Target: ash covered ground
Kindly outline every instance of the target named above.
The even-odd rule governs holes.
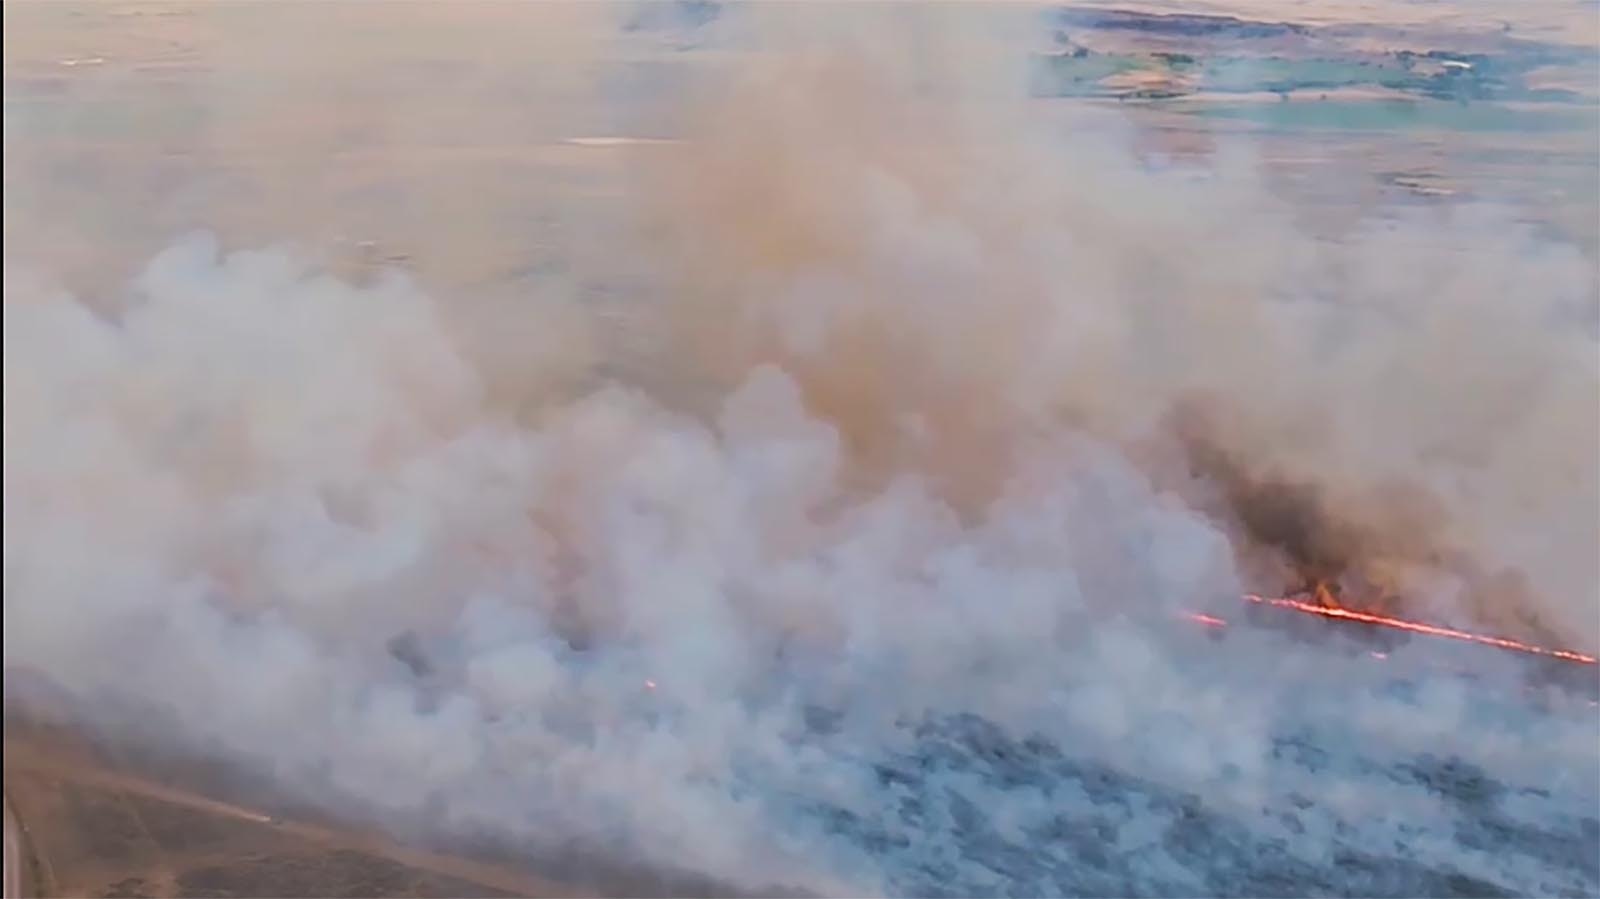
[[[1480,19],[1416,4],[1362,4],[1283,22],[1242,1],[1176,16],[1146,7],[754,4],[6,4],[5,663],[134,760],[119,789],[158,804],[207,793],[277,814],[318,845],[350,840],[295,821],[333,821],[617,894],[1174,895],[1593,895],[1600,891],[1600,718],[1595,665],[1449,641],[1248,614],[1244,597],[1325,588],[1353,607],[1584,655],[1600,650],[1600,352],[1593,24],[1564,4],[1516,3]],[[147,833],[162,861],[119,864],[88,837],[61,853],[94,874],[54,883],[180,895],[273,882],[309,892],[366,882],[458,891],[497,872],[410,858],[446,882],[369,860],[319,883],[219,849],[186,881],[195,846]],[[208,759],[235,773],[198,782],[181,759]]]
[[[866,816],[841,808],[819,809],[837,831],[880,855],[895,894],[924,896],[1297,895],[1409,896],[1591,895],[1596,879],[1594,796],[1553,794],[1569,787],[1511,787],[1469,763],[1425,753],[1405,763],[1377,763],[1354,754],[1340,758],[1320,747],[1339,738],[1310,733],[1274,739],[1273,763],[1312,780],[1333,779],[1391,792],[1384,810],[1344,813],[1300,792],[1275,796],[1253,815],[1209,804],[1201,795],[1130,776],[1109,763],[1077,762],[1050,741],[1011,738],[975,714],[920,728],[917,748],[873,767],[896,799]],[[1405,821],[1395,808],[1437,806],[1442,818],[1428,825]],[[1024,824],[1012,810],[1017,804],[1050,809]],[[1417,842],[1434,840],[1433,851],[1418,851]]]

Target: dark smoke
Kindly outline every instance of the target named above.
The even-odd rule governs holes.
[[[1293,579],[1282,585],[1287,593],[1327,593],[1347,605],[1373,611],[1392,611],[1396,600],[1373,576],[1381,561],[1399,557],[1418,564],[1439,565],[1442,555],[1431,543],[1423,520],[1438,507],[1420,488],[1395,489],[1390,506],[1412,526],[1383,530],[1368,521],[1341,518],[1322,485],[1310,480],[1299,480],[1259,466],[1248,449],[1229,447],[1225,433],[1193,400],[1179,403],[1172,428],[1182,447],[1191,473],[1215,490],[1221,499],[1220,517],[1239,530],[1249,546],[1281,553],[1293,572]]]
[[[1292,574],[1276,585],[1284,594],[1309,596],[1347,608],[1390,615],[1419,615],[1391,574],[1401,566],[1448,572],[1465,584],[1459,603],[1470,618],[1493,622],[1520,638],[1559,645],[1561,634],[1541,620],[1527,577],[1513,569],[1486,570],[1467,553],[1448,544],[1446,505],[1421,482],[1394,479],[1373,492],[1372,499],[1343,508],[1318,481],[1290,476],[1259,463],[1259,453],[1230,442],[1215,405],[1188,398],[1178,403],[1171,425],[1192,474],[1211,489],[1219,500],[1212,512],[1243,539],[1237,548],[1243,556],[1260,549],[1281,557]]]

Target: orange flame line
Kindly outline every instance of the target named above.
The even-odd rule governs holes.
[[[1556,658],[1583,664],[1598,664],[1595,657],[1571,651],[1548,649],[1504,638],[1483,635],[1432,625],[1331,606],[1326,606],[1289,598],[1270,598],[1247,594],[1244,598],[1252,602],[1267,604],[1331,618],[1355,621],[1394,628],[1427,635],[1459,640]]]
[[[1194,612],[1188,612],[1184,615],[1189,619],[1210,627],[1224,627],[1228,624],[1224,619],[1202,613]]]

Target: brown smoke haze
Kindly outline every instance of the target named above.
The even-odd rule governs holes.
[[[957,509],[981,510],[1008,482],[1019,446],[1064,421],[1145,459],[1157,482],[1197,492],[1196,505],[1238,525],[1242,551],[1281,549],[1303,576],[1330,581],[1354,575],[1412,600],[1416,611],[1598,646],[1596,574],[1600,384],[1592,327],[1597,293],[1593,259],[1471,208],[1375,223],[1334,244],[1303,233],[1245,165],[1220,168],[1198,183],[1190,173],[1154,174],[1135,166],[1102,125],[1048,119],[997,99],[980,76],[963,79],[952,60],[985,58],[978,50],[941,55],[937,74],[970,88],[927,95],[914,64],[832,47],[805,49],[719,82],[734,85],[695,111],[698,140],[656,155],[647,185],[670,293],[658,330],[675,335],[672,361],[733,384],[756,364],[776,364],[798,382],[808,410],[835,427],[867,477],[921,471]],[[863,43],[889,47],[908,29],[885,27]],[[1177,441],[1182,459],[1149,445]],[[978,45],[981,28],[952,31]]]

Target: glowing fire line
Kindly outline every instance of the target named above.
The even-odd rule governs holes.
[[[1270,605],[1335,619],[1354,621],[1398,629],[1421,634],[1476,643],[1590,665],[1598,663],[1595,657],[1576,652],[1544,648],[1509,639],[1472,633],[1449,628],[1289,598],[1272,598],[1248,594],[1244,598],[1251,602]],[[1209,627],[1224,627],[1228,622],[1214,616],[1191,612],[1184,616]]]
[[[1194,612],[1189,612],[1184,615],[1189,619],[1209,627],[1225,627],[1227,623],[1224,619],[1206,614]]]

